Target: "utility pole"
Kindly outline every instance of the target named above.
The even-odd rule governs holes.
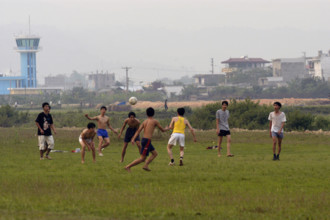
[[[121,68],[126,70],[126,92],[128,92],[129,81],[128,74],[128,70],[132,68],[133,67],[129,67],[125,66],[127,67],[123,67]]]
[[[214,60],[215,59],[211,58],[211,73],[214,74]]]

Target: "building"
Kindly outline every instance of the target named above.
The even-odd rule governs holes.
[[[103,89],[109,89],[109,91],[114,84],[115,86],[115,74],[106,72],[107,73],[99,73],[97,72],[96,74],[92,74],[88,75],[88,89],[95,91],[97,91]]]
[[[224,83],[225,81],[225,75],[223,74],[198,74],[193,77],[195,80],[195,84],[197,84],[199,86],[218,86],[220,83]]]
[[[40,37],[33,35],[23,35],[15,37],[17,48],[16,46],[16,51],[20,53],[21,67],[21,76],[6,76],[0,75],[0,94],[10,94],[11,89],[20,88],[37,88],[36,63],[36,53],[40,50],[39,45]]]
[[[299,58],[280,58],[272,60],[273,68],[273,76],[276,77],[283,77],[284,82],[287,82],[293,80],[297,78],[304,78],[307,76],[306,63],[305,57],[301,57]]]
[[[177,96],[182,95],[182,90],[185,88],[182,86],[166,86],[165,85],[164,90],[166,94],[167,98],[172,98],[173,96]]]
[[[283,77],[262,77],[258,79],[258,84],[259,86],[268,87],[275,87],[286,86],[287,84],[283,81]]]
[[[51,76],[45,77],[45,86],[48,87],[65,87],[66,81],[66,77],[63,75],[58,75],[56,76]]]
[[[321,51],[318,52],[318,56],[317,57],[307,58],[308,72],[311,76],[319,78],[326,81],[330,81],[330,51],[329,49],[328,53],[324,53]]]
[[[244,71],[259,68],[265,68],[266,64],[270,63],[270,62],[261,58],[249,58],[248,56],[244,56],[240,58],[231,58],[227,60],[221,62],[221,63],[226,65],[226,67],[222,69],[222,72],[226,73],[226,74],[237,71]]]

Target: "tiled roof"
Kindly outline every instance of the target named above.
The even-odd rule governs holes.
[[[220,62],[222,63],[270,63],[270,62],[261,58],[230,58],[230,59]]]

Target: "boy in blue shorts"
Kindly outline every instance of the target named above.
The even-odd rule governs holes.
[[[148,166],[152,161],[158,154],[157,152],[151,143],[151,140],[155,127],[157,127],[163,132],[169,130],[168,126],[164,128],[162,127],[161,126],[159,122],[153,118],[154,114],[154,109],[150,107],[146,111],[148,118],[144,121],[135,134],[132,138],[131,141],[133,145],[135,141],[135,140],[142,130],[144,130],[143,139],[142,137],[141,145],[142,145],[140,158],[139,158],[135,160],[125,167],[125,169],[129,172],[130,172],[130,168],[141,163],[145,161],[151,151],[151,155],[152,154],[145,163],[143,167],[143,169],[147,171],[151,171]]]
[[[280,102],[276,102],[273,104],[274,108],[274,112],[271,112],[269,115],[268,119],[270,122],[269,128],[270,130],[270,137],[272,138],[273,142],[273,160],[279,160],[279,155],[281,151],[281,145],[283,137],[284,137],[283,132],[284,131],[283,128],[285,124],[286,120],[286,118],[285,113],[280,111],[281,105],[281,103]],[[278,151],[276,156],[276,145],[278,141]]]
[[[107,125],[111,131],[112,130],[115,134],[119,135],[118,134],[118,132],[114,129],[111,126],[109,117],[105,115],[107,108],[104,106],[103,105],[100,109],[100,115],[93,117],[89,117],[88,114],[84,114],[86,115],[84,116],[90,120],[95,120],[98,122],[98,126],[97,135],[99,140],[99,144],[98,148],[99,156],[103,156],[102,151],[102,150],[110,144],[110,138],[109,138],[107,130],[106,131]]]

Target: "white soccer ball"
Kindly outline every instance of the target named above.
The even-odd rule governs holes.
[[[130,99],[129,97],[129,102],[131,105],[135,105],[137,102],[138,101],[136,97],[131,97]]]

